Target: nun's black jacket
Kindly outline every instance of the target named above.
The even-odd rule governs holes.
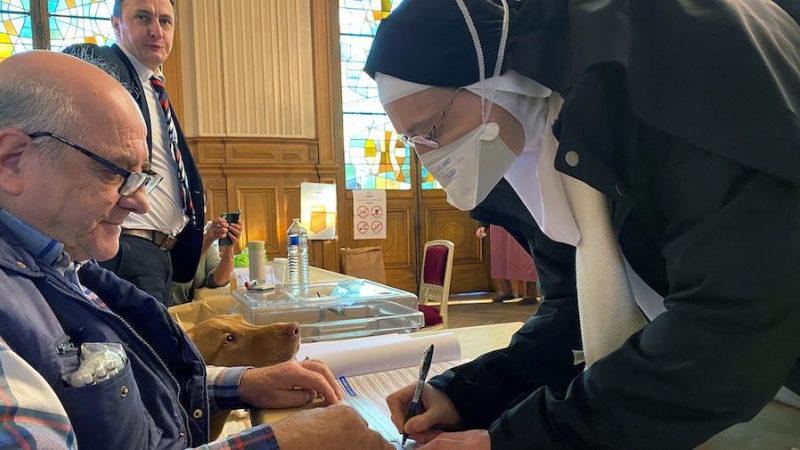
[[[446,392],[461,413],[466,428],[489,428],[493,450],[602,450],[606,449],[689,450],[737,423],[748,421],[765,406],[782,385],[800,393],[800,28],[785,12],[800,12],[796,1],[728,0],[567,2],[572,31],[568,75],[548,81],[567,98],[556,129],[560,144],[555,167],[607,194],[622,252],[639,276],[665,298],[666,311],[587,371],[572,365],[572,350],[579,346],[575,291],[561,284],[574,281],[567,252],[542,238],[533,253],[546,297],[538,311],[514,337],[510,345],[433,379],[430,383]],[[547,76],[537,72],[537,48],[529,47],[532,57],[525,66],[522,37],[509,64],[536,80]],[[527,6],[554,2],[526,0]]]

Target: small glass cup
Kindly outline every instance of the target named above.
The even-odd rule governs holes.
[[[237,289],[238,287],[238,283],[237,276],[235,271],[230,272],[229,284],[230,290],[233,291]]]
[[[277,285],[284,285],[288,264],[288,259],[279,257],[272,260],[270,266],[272,273],[272,284]]]

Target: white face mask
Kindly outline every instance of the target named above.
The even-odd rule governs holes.
[[[511,151],[499,135],[499,125],[488,120],[497,86],[496,78],[500,75],[509,25],[509,9],[506,0],[502,0],[503,12],[503,21],[494,75],[495,81],[489,91],[489,95],[483,95],[483,89],[486,76],[480,39],[464,0],[456,0],[469,30],[476,50],[481,89],[480,93],[482,124],[473,131],[450,144],[431,151],[420,157],[420,161],[434,177],[445,188],[448,203],[462,211],[471,210],[485,199],[516,159],[518,155]]]
[[[445,188],[448,203],[462,211],[471,210],[487,197],[490,192],[517,158],[517,154],[510,150],[499,135],[499,127],[496,123],[490,122],[481,125],[473,131],[452,143],[421,155],[419,160],[434,177]]]

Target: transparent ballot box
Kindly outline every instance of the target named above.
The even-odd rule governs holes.
[[[423,314],[417,310],[417,297],[411,293],[362,279],[351,278],[338,281],[311,284],[304,290],[283,286],[265,292],[242,289],[233,290],[232,295],[237,301],[233,312],[240,314],[249,322],[257,325],[281,322],[299,322],[301,329],[302,342],[308,342],[339,339],[398,332],[412,331],[425,325]]]

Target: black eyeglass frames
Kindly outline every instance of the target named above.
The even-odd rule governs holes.
[[[79,151],[109,170],[123,178],[123,182],[118,191],[121,196],[133,196],[143,185],[145,188],[145,192],[150,193],[164,177],[151,170],[147,170],[140,172],[132,172],[119,166],[55,133],[45,132],[35,132],[27,135],[32,139],[46,137],[54,139],[70,147]]]

